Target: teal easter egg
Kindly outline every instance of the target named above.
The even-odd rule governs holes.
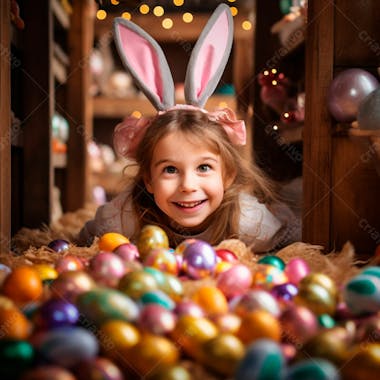
[[[174,309],[176,305],[174,301],[164,292],[160,290],[155,290],[153,291],[149,291],[143,294],[140,300],[144,305],[153,303],[154,304],[158,304],[169,310],[174,310]]]
[[[285,360],[280,345],[269,339],[259,339],[247,347],[245,354],[242,359],[238,364],[234,379],[237,380],[282,380],[285,369]]]
[[[99,348],[98,342],[94,334],[87,330],[81,327],[66,327],[61,327],[44,332],[36,343],[36,349],[41,355],[45,359],[52,363],[66,368],[70,368],[82,361],[91,359],[97,356]]]
[[[356,315],[361,315],[378,312],[380,309],[380,278],[366,274],[359,274],[348,281],[343,290],[343,298],[350,312]]]
[[[26,341],[20,340],[11,340],[5,339],[0,341],[0,379],[13,379],[18,378],[20,374],[32,365],[34,357],[34,350],[31,344]]]
[[[149,266],[144,266],[143,271],[146,272],[152,276],[156,281],[159,287],[163,285],[164,284],[166,280],[166,276],[164,272],[156,268]]]
[[[284,380],[339,380],[340,376],[338,371],[335,365],[328,361],[323,359],[317,358],[312,358],[297,363],[290,366],[286,373]]]
[[[139,310],[137,305],[131,298],[119,291],[107,288],[97,288],[81,294],[77,297],[76,304],[80,314],[79,322],[84,327],[88,328],[88,326],[94,324],[99,325],[110,319],[119,319],[127,321],[132,321],[136,320],[139,314]]]
[[[361,273],[362,274],[374,276],[380,278],[380,267],[374,266],[371,266],[364,268]]]
[[[274,266],[283,271],[285,268],[285,263],[281,258],[274,255],[266,255],[258,260],[259,265],[260,264],[264,264]]]

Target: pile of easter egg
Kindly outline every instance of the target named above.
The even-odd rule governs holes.
[[[53,241],[48,246],[63,254],[54,265],[43,264],[23,265],[12,268],[0,264],[0,379],[31,380],[119,380],[126,379],[171,380],[208,379],[264,380],[377,380],[380,369],[380,267],[368,267],[344,284],[337,284],[325,274],[312,271],[305,260],[295,257],[286,263],[276,255],[264,255],[252,266],[243,265],[235,252],[227,249],[216,249],[203,240],[187,239],[174,248],[169,247],[168,238],[161,228],[149,225],[144,227],[135,244],[119,233],[106,233],[98,239],[98,252],[85,260],[70,254],[70,243],[61,240]]]

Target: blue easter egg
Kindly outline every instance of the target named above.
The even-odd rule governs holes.
[[[50,248],[56,252],[61,253],[59,252],[67,251],[70,247],[70,243],[67,241],[63,239],[55,239],[57,240],[52,240],[48,245],[49,249]]]
[[[369,275],[374,276],[380,278],[380,267],[374,266],[370,266],[362,270],[361,274]]]
[[[242,360],[239,362],[235,376],[235,380],[279,380],[283,379],[283,374],[285,370],[285,360],[280,346],[272,340],[266,339],[260,339],[248,346],[245,354]]]
[[[361,315],[378,312],[380,309],[380,278],[366,274],[359,274],[348,281],[343,290],[343,298],[350,312],[356,315]]]
[[[94,334],[87,330],[81,327],[61,327],[55,329],[46,331],[37,343],[37,350],[41,353],[42,357],[57,365],[67,368],[71,368],[83,360],[88,360],[96,357],[99,347],[98,342]]]
[[[292,365],[287,371],[284,380],[339,380],[340,376],[338,371],[336,367],[330,362],[324,359],[316,358],[307,359]]]

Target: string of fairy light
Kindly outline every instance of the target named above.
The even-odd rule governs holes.
[[[162,16],[161,24],[162,28],[166,29],[170,29],[174,27],[174,23],[171,17],[165,17],[166,12],[163,6],[158,5],[151,8],[148,4],[142,2],[138,8],[139,13],[144,15],[152,14],[160,19]],[[183,22],[189,24],[193,22],[195,16],[190,12],[184,12],[182,15]],[[252,29],[252,22],[247,18],[242,21],[240,26],[243,30],[248,31]],[[228,0],[228,3],[230,3],[230,9],[232,16],[238,16],[239,10],[234,4],[237,0]],[[107,19],[107,12],[103,9],[99,9],[96,15],[97,19],[102,20]],[[185,5],[185,0],[173,0],[173,5],[179,9]],[[121,14],[120,16],[125,18],[131,20],[133,17],[131,13],[126,11]],[[111,0],[111,5],[117,5],[121,2],[117,0]]]

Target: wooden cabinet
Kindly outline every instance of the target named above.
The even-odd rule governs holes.
[[[356,3],[346,0],[309,0],[308,19],[314,21],[309,23],[307,30],[306,61],[306,116],[304,134],[304,144],[305,148],[303,170],[304,189],[303,212],[304,229],[303,233],[304,241],[324,245],[327,250],[340,249],[346,241],[351,241],[358,253],[371,254],[380,242],[380,216],[378,204],[380,189],[380,179],[371,160],[365,159],[371,151],[370,145],[364,148],[356,141],[343,132],[348,126],[339,126],[330,115],[327,108],[327,91],[332,80],[339,71],[351,68],[361,68],[375,74],[380,62],[377,46],[370,43],[379,39],[378,23],[380,19],[380,7],[378,1],[372,0],[362,3]]]
[[[91,118],[87,118],[89,101],[87,84],[88,62],[93,40],[92,30],[95,4],[92,0],[76,1],[72,2],[72,13],[66,11],[59,0],[31,2],[26,0],[18,2],[25,25],[24,30],[16,31],[11,25],[9,1],[1,2],[0,10],[2,51],[7,54],[8,59],[2,59],[0,65],[1,106],[0,111],[2,149],[0,149],[0,164],[1,172],[0,189],[1,249],[9,249],[10,235],[22,227],[40,228],[43,224],[49,225],[52,219],[53,193],[54,187],[60,187],[63,211],[76,209],[83,206],[85,201],[86,165],[86,155],[81,153],[91,132]],[[52,118],[56,111],[68,120],[70,127],[67,155],[56,156],[52,149]],[[11,144],[11,115],[13,110],[20,121],[21,144],[16,147]]]

